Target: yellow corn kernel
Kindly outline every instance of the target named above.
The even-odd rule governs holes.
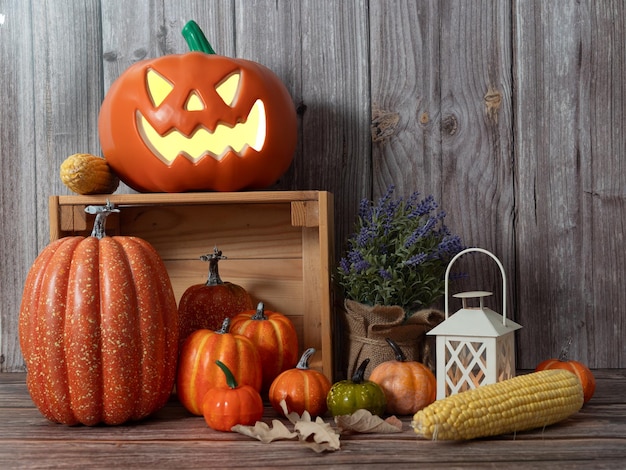
[[[418,436],[436,440],[462,440],[518,432],[547,426],[563,420],[579,410],[583,404],[583,389],[576,375],[568,371],[555,369],[531,373],[493,384],[466,391],[434,402],[414,415],[412,425]]]

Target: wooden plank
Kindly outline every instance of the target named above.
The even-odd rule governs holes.
[[[84,205],[97,204],[105,204],[107,200],[116,204],[121,203],[141,205],[176,204],[203,204],[254,203],[287,202],[294,200],[317,200],[319,191],[251,191],[249,192],[216,192],[178,193],[149,193],[127,194],[99,195],[81,196],[77,195],[67,196],[60,196],[58,200],[60,205],[67,205],[80,204]]]
[[[202,461],[205,467],[214,461],[225,468],[274,468],[278,464],[286,468],[316,468],[320,466],[350,468],[361,468],[364,464],[380,467],[394,465],[426,464],[430,468],[484,468],[495,465],[513,468],[527,468],[539,465],[549,468],[592,468],[599,463],[606,464],[606,468],[619,468],[626,454],[623,439],[608,440],[604,443],[591,439],[578,442],[538,441],[536,450],[520,446],[513,442],[489,446],[473,444],[455,447],[425,442],[418,443],[407,441],[395,442],[388,446],[379,448],[376,454],[371,453],[372,442],[347,439],[341,452],[316,455],[310,449],[279,441],[268,445],[252,441],[231,441],[215,443],[210,441],[174,442],[166,440],[140,444],[115,441],[98,443],[91,441],[77,443],[57,442],[52,449],[44,449],[35,442],[19,442],[18,452],[3,448],[0,452],[0,462],[11,463],[11,468],[24,468],[22,462],[35,462],[43,466],[56,465],[60,460],[66,468],[104,468],[128,466],[135,468],[164,468],[177,467],[182,462],[193,464]],[[359,463],[357,456],[364,456]]]
[[[32,59],[34,63],[34,128],[36,173],[30,176],[35,178],[37,188],[32,197],[36,198],[38,219],[37,228],[37,241],[40,250],[48,243],[48,224],[45,219],[48,212],[48,196],[52,194],[70,194],[69,190],[62,183],[58,175],[60,165],[67,156],[78,152],[99,153],[99,141],[97,131],[97,117],[102,97],[102,77],[100,25],[101,21],[99,0],[88,0],[80,3],[66,2],[48,2],[32,9],[33,35],[34,45]]]
[[[441,195],[439,202],[447,214],[446,223],[453,232],[459,234],[466,245],[488,249],[502,261],[509,280],[507,312],[512,319],[516,320],[515,291],[514,198],[512,147],[511,66],[511,5],[507,2],[465,2],[447,1],[441,3],[439,66],[441,86],[441,105],[439,121],[441,132]],[[455,268],[467,274],[467,278],[455,284],[452,293],[462,291],[485,290],[495,293],[488,303],[495,311],[502,312],[502,280],[496,265],[486,256],[465,256]]]
[[[34,135],[35,125],[34,65],[31,60],[20,60],[20,58],[32,58],[33,36],[31,8],[28,2],[13,1],[3,3],[0,19],[0,62],[2,66],[2,78],[0,82],[0,94],[3,104],[0,108],[0,172],[2,179],[0,186],[0,251],[2,258],[0,265],[0,299],[0,372],[24,370],[23,360],[20,353],[18,341],[18,315],[22,289],[28,270],[38,251],[38,245],[36,235],[39,225],[37,221],[37,205],[35,195],[37,191],[37,167]]]
[[[408,197],[414,191],[433,195],[447,213],[446,223],[453,232],[459,234],[467,245],[483,247],[495,253],[503,262],[514,287],[513,196],[511,85],[510,74],[510,8],[506,2],[394,2],[395,14],[389,14],[390,2],[379,1],[371,4],[371,28],[372,74],[374,189],[375,197],[381,196],[392,183],[396,186],[395,195]],[[458,290],[486,289],[494,292],[493,307],[502,305],[500,276],[496,266],[485,259],[475,257],[464,261],[460,271],[468,273],[468,280],[454,287]],[[512,295],[507,309],[512,313]]]
[[[391,2],[378,0],[370,2],[370,38],[372,106],[372,121],[371,125],[373,178],[375,195],[382,195],[390,184],[395,185],[398,194],[408,195],[415,191],[432,194],[440,201],[442,194],[440,87],[440,41],[439,16],[446,13],[440,10],[441,2],[434,0],[416,2],[409,0]]]
[[[335,246],[339,249],[343,248],[346,237],[351,234],[360,199],[370,196],[372,172],[370,157],[370,108],[368,39],[368,15],[367,2],[361,0],[346,2],[339,0],[330,0],[322,2],[315,0],[299,1],[301,14],[298,20],[301,28],[301,40],[299,54],[302,60],[300,73],[302,92],[298,101],[302,122],[302,132],[300,138],[300,152],[293,164],[293,177],[289,188],[324,189],[334,193],[336,210],[335,225]]]
[[[122,234],[132,234],[148,240],[159,252],[164,259],[196,259],[201,255],[211,252],[215,246],[219,247],[227,257],[258,259],[280,257],[290,258],[301,257],[302,247],[300,237],[301,229],[290,225],[290,204],[244,204],[240,205],[177,206],[173,205],[145,208],[125,208],[120,215],[120,229]]]
[[[613,132],[624,113],[623,82],[625,32],[623,27],[626,7],[622,2],[569,2],[516,2],[516,55],[519,59],[516,75],[520,97],[516,100],[517,130],[517,253],[520,288],[518,294],[525,304],[520,321],[527,326],[520,334],[521,342],[536,345],[521,351],[521,366],[529,366],[539,358],[556,356],[569,337],[573,339],[569,354],[593,367],[602,366],[615,367],[624,361],[623,335],[624,317],[618,306],[626,300],[622,281],[626,272],[626,256],[621,244],[625,212],[624,172],[615,167],[617,160],[612,156],[624,151],[624,139],[621,131]]]
[[[37,411],[28,396],[23,374],[0,374],[0,467],[5,468],[25,468],[53,466],[62,461],[64,468],[106,467],[161,468],[172,466],[183,467],[211,466],[214,461],[221,467],[317,467],[361,468],[365,466],[380,467],[392,465],[409,468],[421,464],[431,468],[480,468],[487,467],[528,468],[620,468],[626,455],[626,398],[622,392],[626,383],[626,372],[622,370],[594,370],[598,385],[595,397],[578,413],[558,424],[542,429],[458,443],[436,442],[417,438],[410,427],[410,416],[402,417],[403,431],[397,434],[353,434],[341,436],[341,450],[318,455],[295,441],[280,441],[264,444],[237,433],[216,432],[207,427],[202,417],[190,415],[173,397],[167,405],[145,421],[117,426],[71,427],[50,423]],[[267,422],[278,418],[289,428],[289,423],[266,404],[263,420]],[[324,416],[326,423],[332,423],[332,418]]]
[[[334,276],[333,272],[335,264],[334,251],[334,197],[332,193],[321,192],[318,209],[319,213],[318,260],[319,271],[317,275],[320,280],[320,294],[317,300],[319,304],[321,323],[320,329],[323,355],[322,371],[331,371],[331,380],[336,381],[342,377],[337,369],[341,361],[336,354],[338,345],[336,333],[340,326],[336,318],[334,308],[335,304],[332,285]]]
[[[573,349],[583,358],[596,367],[622,367],[626,362],[626,351],[623,333],[626,329],[626,316],[621,306],[626,305],[626,290],[623,285],[626,274],[626,256],[624,230],[626,223],[626,172],[623,164],[626,153],[626,138],[624,128],[626,120],[626,91],[624,87],[624,75],[626,71],[626,5],[622,2],[587,2],[589,12],[582,10],[584,39],[580,56],[582,61],[581,89],[588,87],[581,97],[581,118],[585,124],[579,125],[580,141],[580,163],[583,170],[582,193],[583,237],[587,242],[584,268],[577,272],[583,275],[581,296],[585,302],[584,327],[593,334],[588,335],[588,344],[576,343]]]

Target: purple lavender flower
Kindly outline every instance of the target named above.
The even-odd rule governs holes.
[[[391,280],[392,278],[392,277],[391,273],[387,270],[383,268],[380,268],[378,272],[379,272],[380,277],[386,280]]]
[[[348,260],[344,257],[343,256],[340,260],[339,267],[343,274],[346,275],[350,272],[350,264]]]
[[[419,253],[404,261],[404,265],[413,267],[417,266],[425,261],[428,257],[429,256],[425,253]]]
[[[360,218],[364,220],[369,220],[371,217],[371,205],[368,199],[365,198],[361,200],[358,212],[359,219]]]
[[[354,264],[354,271],[357,273],[365,273],[371,266],[371,264],[366,260],[362,260]]]
[[[374,240],[376,234],[374,232],[371,228],[367,226],[363,226],[359,232],[356,236],[356,246],[360,248],[364,248],[370,243]]]
[[[438,206],[434,199],[433,195],[429,195],[415,206],[407,216],[410,219],[422,217],[428,214],[432,211],[436,209]]]
[[[442,210],[437,212],[438,206],[432,195],[420,200],[419,192],[412,193],[408,199],[392,198],[394,186],[390,186],[381,198],[375,203],[365,200],[360,203],[355,233],[347,241],[347,253],[340,261],[337,271],[339,283],[344,287],[346,297],[368,304],[400,305],[408,312],[430,305],[443,294],[445,268],[450,258],[463,249],[460,237],[451,234],[443,221],[446,215]]]

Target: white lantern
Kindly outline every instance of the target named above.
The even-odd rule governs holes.
[[[489,251],[478,248],[470,248],[460,252],[450,262],[445,273],[445,320],[427,334],[436,336],[436,356],[437,400],[467,390],[515,377],[515,343],[514,332],[522,326],[506,318],[506,277],[502,263]],[[484,297],[491,295],[491,292],[479,291],[459,293],[453,296],[462,299],[462,308],[450,317],[448,307],[449,273],[454,262],[461,256],[472,251],[487,254],[495,260],[501,271],[503,287],[502,292],[503,304],[502,315],[484,306]],[[479,298],[479,307],[468,307],[468,299]]]

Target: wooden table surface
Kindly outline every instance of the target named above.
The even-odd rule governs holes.
[[[417,438],[410,427],[410,417],[403,417],[404,432],[396,434],[362,434],[341,436],[341,450],[318,454],[294,441],[278,441],[266,444],[239,434],[215,432],[206,426],[202,417],[190,416],[175,399],[151,417],[139,423],[112,427],[69,427],[49,422],[41,416],[31,401],[26,388],[24,374],[0,374],[0,468],[105,468],[109,469],[152,468],[286,468],[316,467],[333,468],[381,467],[394,468],[555,468],[626,468],[626,370],[594,370],[597,378],[596,395],[580,412],[565,421],[545,429],[465,442],[436,442]],[[277,416],[269,407],[263,420],[269,421]]]

